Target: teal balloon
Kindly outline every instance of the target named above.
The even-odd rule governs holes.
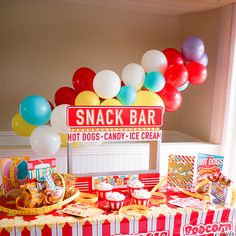
[[[49,103],[44,97],[36,95],[32,95],[24,98],[20,105],[20,113],[23,119],[30,124],[38,126],[46,124],[49,122],[51,113],[51,107]]]
[[[122,86],[118,94],[117,95],[118,102],[119,100],[121,104],[127,106],[131,105],[135,102],[137,94],[135,88],[129,85],[125,86]]]
[[[145,78],[144,84],[147,89],[153,92],[158,92],[162,90],[164,88],[165,84],[165,79],[163,75],[162,74],[162,73],[155,71],[148,73]]]
[[[17,178],[20,180],[24,180],[28,175],[28,166],[26,161],[24,160],[22,160],[17,166]]]
[[[181,92],[181,91],[185,90],[188,86],[189,85],[189,81],[186,81],[182,86],[178,87],[177,86],[177,90]]]

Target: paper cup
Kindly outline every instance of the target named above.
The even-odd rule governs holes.
[[[110,192],[112,192],[112,190],[99,190],[97,189],[96,191],[99,199],[102,200],[102,199],[106,199],[106,194]]]
[[[142,188],[138,187],[140,188],[135,188],[127,186],[128,192],[132,197],[132,193],[133,194],[135,190],[139,190]]]
[[[132,196],[132,200],[135,205],[141,205],[148,206],[150,198],[147,199],[146,197],[146,199],[136,198]]]
[[[53,203],[55,203],[59,202],[60,198],[61,199],[64,189],[64,188],[60,186],[56,186],[56,188],[54,189],[50,189],[51,197]]]
[[[117,211],[123,206],[124,200],[117,201],[111,200],[107,200],[109,207],[111,210]]]

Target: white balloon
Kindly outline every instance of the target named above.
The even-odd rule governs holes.
[[[68,132],[68,128],[66,122],[66,110],[69,105],[67,104],[63,104],[54,108],[51,114],[50,121],[52,127],[59,133],[67,134]]]
[[[35,152],[36,153],[40,155],[44,155],[48,156],[53,155],[59,150],[61,144],[61,140],[60,136],[55,130],[55,129],[48,125],[44,125],[36,128],[34,130],[31,135],[30,139],[30,143],[32,148]]]
[[[136,90],[137,91],[141,89],[144,84],[145,76],[145,72],[142,66],[138,64],[134,63],[130,63],[123,68],[122,73],[122,80],[124,81],[125,85],[129,85],[135,88]]]
[[[164,73],[167,67],[167,60],[165,56],[161,51],[155,50],[150,50],[146,52],[145,52],[141,60],[141,64],[146,72],[158,71],[159,72]]]
[[[98,96],[102,98],[107,99],[115,97],[118,93],[120,89],[121,86],[121,82],[119,76],[114,72],[110,70],[103,70],[99,72],[98,72],[94,78],[93,82],[93,86],[94,90]]]

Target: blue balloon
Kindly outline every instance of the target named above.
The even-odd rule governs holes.
[[[25,98],[24,98],[20,105],[20,113],[23,119],[27,122],[32,125],[36,125],[37,126],[46,124],[49,122],[51,113],[51,107],[49,103],[44,97],[36,95],[32,95]]]
[[[181,91],[185,90],[188,86],[189,85],[189,81],[186,81],[182,86],[178,87],[177,86],[177,90],[181,92]]]
[[[135,102],[137,94],[135,88],[129,85],[125,86],[122,86],[118,94],[117,93],[117,98],[119,102],[123,105],[131,105]]]
[[[148,73],[145,78],[144,84],[147,89],[153,92],[158,92],[162,90],[164,88],[165,84],[165,79],[163,75],[162,74],[162,73],[155,71]]]

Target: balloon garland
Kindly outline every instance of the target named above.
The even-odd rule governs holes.
[[[67,134],[66,119],[66,109],[68,105],[87,106],[125,106],[129,105],[138,106],[161,106],[168,112],[173,112],[179,109],[182,103],[182,97],[181,92],[187,88],[189,84],[198,85],[203,83],[207,77],[207,70],[208,58],[205,52],[205,46],[201,38],[194,36],[186,39],[182,44],[180,52],[174,48],[167,48],[163,51],[153,50],[149,50],[143,54],[140,64],[130,63],[123,68],[121,80],[118,75],[112,70],[103,70],[96,73],[90,68],[86,67],[78,68],[74,73],[72,79],[73,88],[69,87],[64,87],[58,88],[54,95],[55,109],[52,103],[43,97],[38,95],[33,95],[25,97],[20,104],[19,112],[12,119],[12,128],[17,135],[26,136],[30,136],[30,143],[32,148],[37,154],[44,155],[52,155],[56,153],[62,144],[65,145],[65,135]]]

